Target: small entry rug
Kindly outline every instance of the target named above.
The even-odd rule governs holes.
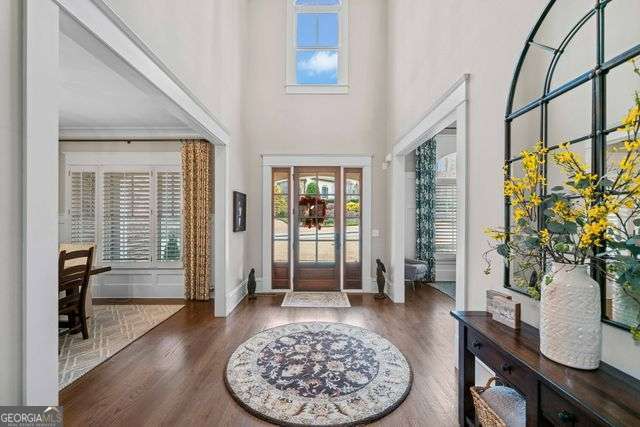
[[[433,283],[429,283],[429,285],[450,297],[450,298],[455,300],[456,286],[456,281],[440,281]]]
[[[64,335],[59,338],[58,373],[58,381],[60,390],[68,385],[146,333],[154,327],[167,319],[184,307],[184,305],[131,305],[93,305],[93,315],[89,320],[89,339],[83,340],[82,334]]]
[[[406,358],[391,342],[377,334],[359,327],[335,323],[312,322],[289,324],[266,330],[255,335],[238,347],[228,361],[225,373],[225,383],[231,394],[242,407],[259,418],[284,426],[347,426],[358,425],[378,419],[390,413],[402,403],[410,391],[412,380],[412,371]]]
[[[281,305],[283,307],[296,307],[319,308],[336,308],[351,307],[347,294],[342,292],[287,292]]]

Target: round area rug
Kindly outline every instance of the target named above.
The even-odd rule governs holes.
[[[386,339],[366,329],[343,324],[314,322],[288,324],[260,332],[239,346],[230,357],[225,372],[225,382],[232,395],[243,407],[256,416],[280,425],[293,426],[342,426],[357,425],[383,417],[399,406],[409,393],[412,381],[411,369],[404,355]]]

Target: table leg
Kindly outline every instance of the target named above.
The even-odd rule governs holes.
[[[469,388],[475,385],[475,356],[467,348],[467,337],[465,325],[460,322],[458,332],[458,411],[459,425],[463,427],[467,425],[467,419],[473,425],[475,417],[472,397]]]

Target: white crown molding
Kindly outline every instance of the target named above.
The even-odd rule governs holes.
[[[66,167],[81,166],[112,166],[116,165],[121,167],[130,166],[173,166],[179,168],[181,164],[181,156],[180,152],[88,152],[71,151],[67,152],[63,152]]]
[[[204,105],[169,69],[152,51],[103,0],[80,1],[74,0],[54,0],[65,13],[60,15],[60,27],[63,32],[82,45],[113,69],[127,79],[158,94],[157,98],[171,111],[186,122],[199,136],[217,144],[226,145],[230,143],[231,138],[226,128]]]
[[[62,127],[59,130],[59,140],[76,140],[81,141],[85,139],[96,140],[121,140],[125,139],[140,140],[169,139],[174,139],[178,140],[185,139],[196,139],[202,136],[188,127],[154,127],[152,128],[142,127]]]

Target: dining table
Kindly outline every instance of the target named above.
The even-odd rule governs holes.
[[[90,274],[92,276],[110,271],[111,271],[112,267],[110,266],[105,266],[101,267],[92,267]]]

